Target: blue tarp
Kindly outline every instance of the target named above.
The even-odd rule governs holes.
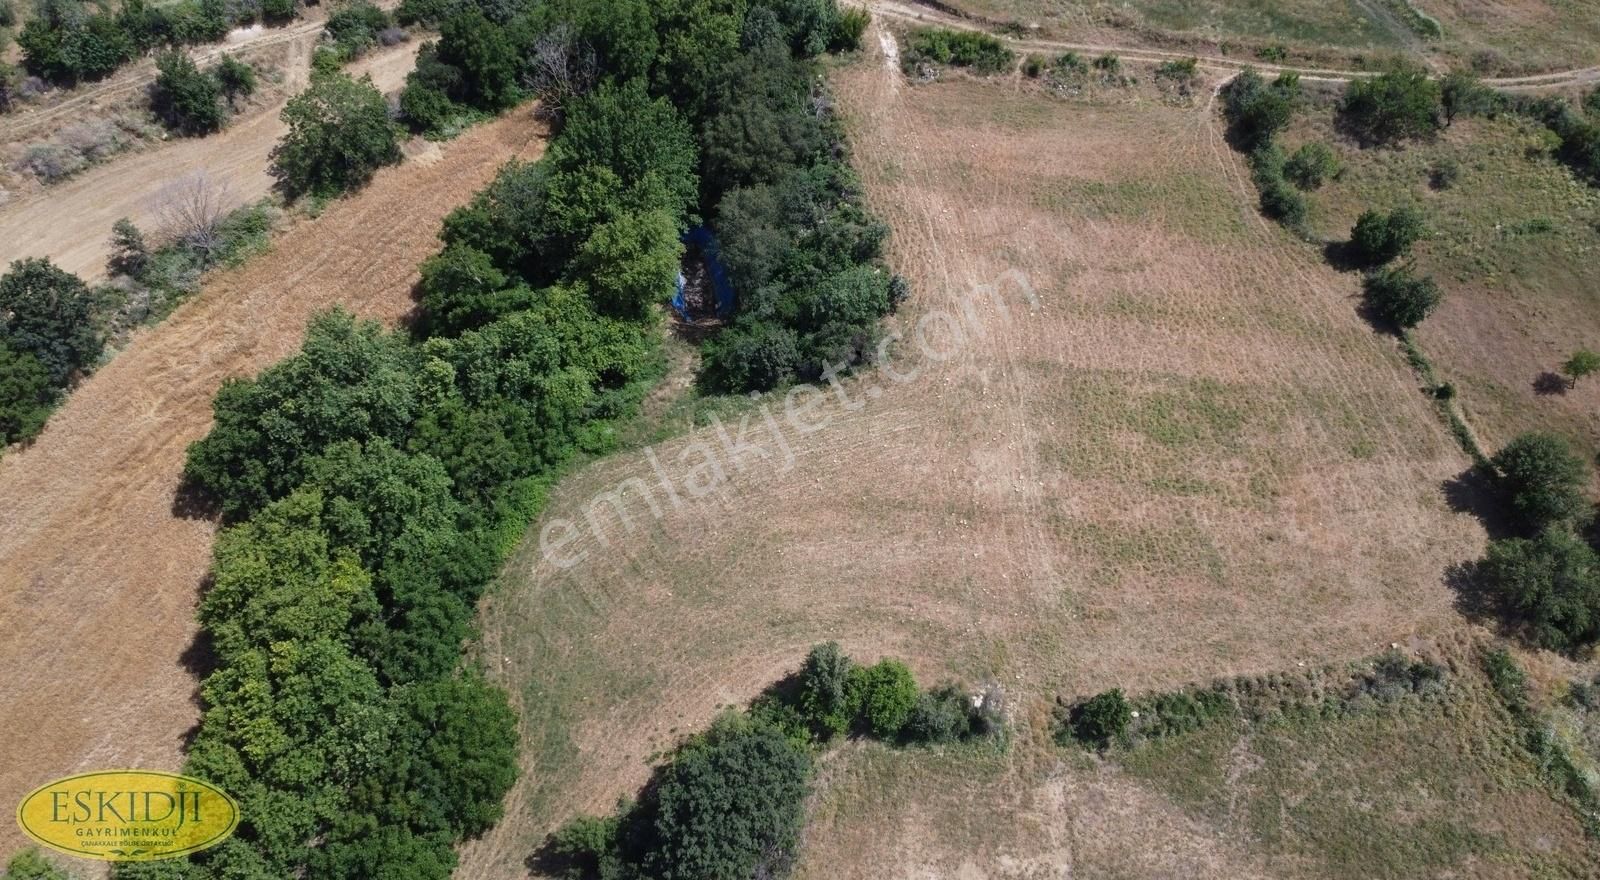
[[[701,252],[716,302],[716,316],[726,319],[732,316],[735,306],[735,295],[719,257],[718,247],[715,239],[707,226],[698,226],[685,233],[682,240],[687,244],[698,248]],[[685,294],[686,281],[680,271],[677,281],[677,290],[672,302],[673,307],[684,319],[690,319]]]

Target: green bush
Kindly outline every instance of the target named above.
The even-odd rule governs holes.
[[[491,112],[499,112],[520,100],[521,92],[517,84],[518,56],[504,29],[492,23],[475,10],[469,10],[452,17],[444,23],[437,46],[438,62],[462,72],[456,90],[449,96],[454,100]]]
[[[934,28],[919,30],[911,34],[903,53],[903,65],[913,72],[919,64],[928,63],[971,68],[979,72],[994,74],[1010,70],[1015,62],[1015,55],[1002,41],[990,35],[974,31],[958,31]]]
[[[1499,96],[1491,89],[1483,85],[1476,75],[1464,70],[1456,70],[1446,75],[1440,82],[1439,88],[1440,106],[1445,125],[1451,125],[1458,116],[1484,115],[1498,109],[1501,103]]]
[[[168,51],[157,58],[158,75],[152,91],[152,109],[168,128],[186,135],[199,136],[219,130],[224,122],[223,90],[217,79],[203,72],[182,52]]]
[[[846,732],[852,720],[847,690],[850,673],[855,666],[834,641],[814,646],[804,660],[799,679],[799,705],[809,721],[816,727],[836,735]]]
[[[14,350],[0,339],[0,449],[9,444],[29,441],[41,431],[48,417],[55,392],[44,366],[31,353]]]
[[[272,152],[273,172],[288,195],[311,194],[326,197],[364,185],[380,167],[400,161],[399,131],[389,118],[387,104],[368,76],[359,81],[341,73],[314,75],[310,87],[288,101],[281,115],[289,130]]]
[[[37,849],[30,848],[19,852],[8,861],[2,880],[70,880],[70,875],[63,869],[45,859]]]
[[[1578,349],[1563,364],[1561,368],[1563,374],[1567,376],[1571,386],[1575,386],[1578,381],[1600,370],[1600,353],[1585,349]]]
[[[1337,177],[1341,168],[1338,157],[1330,147],[1320,142],[1310,142],[1300,147],[1284,164],[1284,173],[1287,178],[1302,190],[1314,190],[1321,187],[1324,183]]]
[[[1240,147],[1248,151],[1252,151],[1270,142],[1291,120],[1299,89],[1297,80],[1281,76],[1271,84],[1266,83],[1255,70],[1247,68],[1231,80],[1222,91],[1224,111],[1229,123],[1230,135]]]
[[[920,698],[914,676],[902,661],[886,658],[871,667],[856,666],[849,670],[846,686],[846,699],[852,715],[858,718],[863,728],[879,739],[894,741],[899,735]]]
[[[225,0],[184,0],[170,8],[167,14],[171,26],[173,42],[179,45],[192,45],[222,41],[232,24],[226,13]]]
[[[1589,468],[1562,437],[1542,433],[1526,433],[1515,438],[1491,458],[1491,464],[1497,473],[1523,528],[1530,534],[1564,521],[1588,519],[1591,507],[1584,492],[1590,481]]]
[[[124,0],[117,13],[118,26],[128,35],[138,53],[149,52],[157,47],[170,44],[175,41],[172,22],[166,10],[145,0]]]
[[[229,54],[223,54],[212,74],[221,89],[223,95],[231,105],[240,97],[250,97],[257,89],[257,77],[253,67]]]
[[[18,18],[15,0],[0,0],[0,28],[12,28],[17,24]]]
[[[1550,528],[1533,539],[1512,538],[1491,542],[1486,558],[1479,565],[1479,572],[1487,584],[1501,595],[1527,621],[1533,643],[1552,650],[1571,651],[1593,644],[1600,636],[1600,559],[1586,543],[1562,528]]]
[[[860,48],[863,36],[871,20],[870,14],[865,8],[853,7],[843,11],[838,17],[827,49],[832,52],[843,52],[854,51]]]
[[[340,51],[342,57],[347,60],[359,57],[378,44],[378,34],[394,24],[387,12],[368,0],[346,0],[333,8],[325,24],[326,32]]]
[[[1423,237],[1426,232],[1422,212],[1410,207],[1402,207],[1385,214],[1372,210],[1363,211],[1352,228],[1350,243],[1352,255],[1364,265],[1378,266],[1407,254],[1414,243]]]
[[[460,0],[402,0],[396,11],[396,20],[403,25],[438,25],[464,10],[464,3]]]
[[[1365,298],[1375,318],[1399,329],[1408,329],[1421,323],[1438,305],[1443,295],[1431,277],[1414,277],[1406,267],[1381,269],[1366,276],[1363,284]]]
[[[260,0],[260,7],[263,20],[268,23],[279,24],[292,20],[296,14],[296,0]]]
[[[652,846],[642,859],[647,876],[668,880],[735,880],[752,877],[775,876],[785,872],[797,843],[812,767],[810,756],[787,740],[780,732],[733,717],[725,717],[703,738],[686,746],[663,772],[652,806]]]
[[[1120,689],[1112,689],[1083,701],[1072,708],[1064,728],[1065,734],[1080,743],[1092,747],[1103,748],[1126,737],[1132,717],[1132,708]]]
[[[1421,69],[1403,68],[1386,72],[1372,79],[1351,81],[1341,106],[1341,115],[1350,129],[1369,142],[1388,142],[1409,138],[1420,138],[1434,135],[1440,124],[1440,86]]]
[[[13,262],[4,276],[0,276],[0,340],[16,352],[32,355],[45,370],[52,388],[64,388],[75,373],[85,372],[94,366],[103,349],[103,340],[97,329],[99,322],[94,295],[81,279],[57,267],[47,259],[31,258]]]

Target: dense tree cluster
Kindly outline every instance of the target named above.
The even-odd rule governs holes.
[[[75,378],[93,368],[104,346],[100,311],[95,295],[82,280],[45,259],[27,259],[14,262],[0,279],[0,445],[32,439],[42,427],[53,403]]]
[[[1368,142],[1379,143],[1432,136],[1441,125],[1440,83],[1419,68],[1400,67],[1369,79],[1352,81],[1347,87],[1341,108],[1342,117],[1350,130]],[[1457,83],[1452,83],[1452,99],[1465,96]]]
[[[103,11],[104,7],[79,0],[35,0],[34,12],[16,37],[28,72],[60,85],[102,79],[138,56],[158,48],[174,49],[189,45],[220,41],[233,26],[259,21],[280,23],[292,18],[296,9],[292,0],[184,0],[171,4],[137,0],[125,0],[115,13]]]
[[[746,713],[725,713],[707,733],[688,739],[658,771],[639,801],[606,818],[579,817],[553,835],[543,853],[551,870],[574,880],[737,880],[784,877],[794,856],[815,753],[846,730],[900,744],[941,744],[993,736],[1001,730],[1000,710],[990,696],[975,704],[963,689],[950,683],[922,693],[905,663],[887,657],[872,666],[857,665],[832,642],[813,647],[799,672],[770,689]]]

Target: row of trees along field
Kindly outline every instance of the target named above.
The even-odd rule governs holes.
[[[839,310],[863,338],[887,305],[888,277],[871,264],[885,229],[864,214],[829,106],[807,58],[858,37],[865,19],[842,15],[831,2],[695,0],[673,3],[554,0],[538,4],[461,4],[443,22],[436,62],[460,61],[461,90],[448,96],[488,113],[504,98],[490,79],[505,46],[565,44],[572,59],[593,59],[592,72],[562,95],[559,132],[539,163],[509,163],[488,188],[443,223],[445,250],[423,266],[423,317],[412,330],[389,332],[336,311],[314,319],[300,352],[251,379],[229,381],[216,396],[214,429],[191,448],[185,470],[190,501],[215,504],[228,524],[216,542],[212,585],[198,613],[217,660],[202,686],[204,713],[186,768],[239,796],[245,821],[229,842],[188,859],[118,867],[122,878],[443,878],[455,865],[454,842],[489,828],[516,773],[516,721],[505,697],[462,658],[476,600],[538,506],[558,466],[579,450],[599,451],[659,372],[655,306],[671,291],[687,226],[713,211],[739,265],[763,278],[735,329],[753,338],[767,326],[792,335],[791,364],[762,374],[776,382],[801,369],[802,350],[820,358],[829,318],[800,294],[804,277],[829,279],[824,296],[865,295],[870,307]],[[360,184],[394,133],[339,123],[374,115],[366,85],[329,73],[318,78],[278,152],[278,171],[291,189],[329,193]],[[351,128],[381,149],[345,152]],[[751,81],[768,83],[753,99],[737,97]],[[717,356],[720,369],[739,369],[739,355]],[[511,40],[520,27],[536,35],[531,44]]]
[[[106,78],[125,64],[152,51],[221,41],[232,27],[257,22],[282,24],[296,15],[295,0],[181,0],[175,3],[156,3],[145,0],[123,0],[115,13],[81,0],[34,0],[32,13],[16,36],[25,71],[57,86]],[[0,89],[9,90],[12,71],[0,71]],[[0,0],[15,15],[14,0]]]

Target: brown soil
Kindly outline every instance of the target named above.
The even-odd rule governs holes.
[[[226,184],[234,200],[240,205],[266,196],[274,182],[268,171],[270,151],[287,129],[279,117],[282,100],[207,138],[174,140],[157,148],[112,159],[73,178],[0,206],[0,264],[27,257],[49,257],[63,268],[88,279],[103,277],[111,228],[117,219],[127,216],[143,229],[150,229],[158,210],[158,195],[173,182],[202,172],[217,184]],[[357,76],[370,73],[381,91],[398,89],[413,66],[419,43],[413,42],[372,54],[351,64],[348,69]],[[291,70],[303,77],[314,32],[297,44],[306,57],[292,59]]]
[[[145,333],[73,393],[31,448],[9,451],[0,462],[0,624],[8,635],[0,646],[0,803],[16,803],[24,792],[56,776],[92,768],[137,767],[174,770],[181,762],[184,737],[197,721],[195,668],[205,661],[195,647],[195,601],[208,567],[214,523],[173,510],[186,446],[208,431],[213,396],[224,378],[254,374],[296,349],[310,315],[338,304],[362,316],[393,322],[409,311],[417,264],[437,247],[436,231],[444,214],[484,186],[504,160],[541,153],[543,130],[526,111],[517,111],[442,146],[437,157],[383,170],[363,192],[330,205],[321,218],[301,221],[277,239],[271,252],[211,279],[200,296]],[[22,842],[9,823],[0,832],[0,853]]]

